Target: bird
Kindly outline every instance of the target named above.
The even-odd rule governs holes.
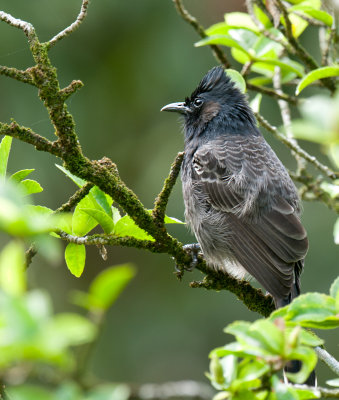
[[[208,267],[218,271],[224,271],[239,279],[254,278],[272,295],[276,308],[284,307],[300,294],[300,279],[309,245],[306,231],[301,222],[301,204],[297,189],[284,166],[258,129],[256,119],[246,97],[222,67],[218,66],[208,71],[190,97],[186,97],[184,102],[171,103],[163,107],[161,111],[175,112],[184,116],[184,157],[181,170],[182,189],[185,207],[185,220],[197,238],[199,244],[185,245],[185,249],[195,253],[201,250]],[[302,363],[295,359],[285,366],[286,372],[299,372]],[[312,385],[316,384],[315,374],[313,370],[306,383]]]
[[[254,278],[273,296],[276,309],[285,306],[300,294],[300,275],[304,266],[304,260],[308,250],[308,237],[300,219],[301,205],[297,189],[284,166],[258,129],[256,119],[246,97],[220,66],[213,68],[205,75],[191,95],[183,102],[171,103],[163,107],[161,111],[177,112],[184,116],[184,159],[182,165],[181,175],[186,221],[198,240],[198,245],[208,266],[213,269],[224,271],[239,279]]]

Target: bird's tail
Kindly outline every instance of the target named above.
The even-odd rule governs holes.
[[[291,303],[293,299],[300,295],[300,275],[303,269],[304,264],[304,260],[300,260],[295,264],[294,271],[294,275],[295,279],[289,296],[285,298],[274,298],[276,308],[280,308],[285,306]],[[297,360],[292,360],[284,367],[284,372],[292,373],[296,373],[300,371],[302,365],[301,361]],[[317,386],[317,380],[316,375],[314,369],[304,383],[310,386]]]

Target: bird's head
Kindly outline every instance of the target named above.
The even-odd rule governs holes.
[[[226,133],[235,133],[235,130],[239,133],[245,132],[246,125],[250,124],[255,126],[255,119],[245,97],[230,78],[225,72],[222,67],[213,67],[203,78],[190,97],[187,97],[184,102],[171,103],[163,107],[161,111],[177,112],[183,115],[185,120],[185,127],[186,139],[203,135],[204,133],[210,136],[215,136]],[[209,129],[206,129],[208,125]]]

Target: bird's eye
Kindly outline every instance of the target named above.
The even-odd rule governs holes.
[[[196,98],[193,103],[196,108],[198,108],[202,106],[203,102],[203,100],[199,98]]]

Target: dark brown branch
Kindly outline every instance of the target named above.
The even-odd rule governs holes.
[[[180,172],[181,165],[184,157],[184,153],[180,151],[177,155],[173,163],[172,163],[170,172],[164,183],[164,185],[161,191],[155,200],[154,208],[152,214],[154,221],[159,227],[164,227],[164,221],[165,213],[169,197],[176,182],[178,176]]]
[[[191,15],[185,8],[183,4],[182,0],[173,0],[176,8],[180,16],[194,28],[201,38],[207,37],[203,27],[199,23],[196,18]],[[226,56],[219,46],[215,45],[209,45],[216,59],[222,64],[224,68],[230,68],[231,65]]]

